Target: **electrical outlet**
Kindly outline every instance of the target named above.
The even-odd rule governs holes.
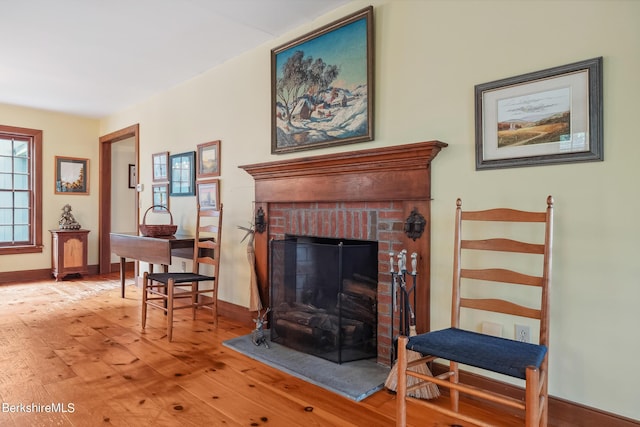
[[[186,272],[186,262],[184,261],[182,261],[182,272]]]
[[[517,325],[516,323],[515,328],[515,339],[518,341],[530,343],[530,327],[526,325]]]

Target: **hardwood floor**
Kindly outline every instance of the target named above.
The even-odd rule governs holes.
[[[125,299],[120,298],[119,278],[114,275],[79,278],[61,282],[45,281],[0,286],[0,425],[9,426],[255,426],[393,426],[395,422],[395,395],[383,390],[358,403],[352,401],[257,362],[223,346],[221,341],[249,333],[251,329],[221,317],[217,329],[212,328],[209,312],[204,312],[193,322],[187,309],[179,312],[174,328],[174,343],[166,340],[165,316],[158,310],[150,310],[145,333],[140,330],[140,292],[129,279]],[[418,407],[410,407],[409,423],[414,426],[448,426],[465,424]],[[500,426],[520,425],[519,419],[505,414],[495,414],[474,406],[475,414],[485,412],[488,419]]]

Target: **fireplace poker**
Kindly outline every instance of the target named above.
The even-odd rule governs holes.
[[[418,255],[415,251],[411,254],[412,274],[411,272],[412,278],[412,280],[413,284],[411,288],[411,292],[413,292],[413,304],[414,308],[415,308],[417,301],[416,291],[417,277],[417,259]]]
[[[391,335],[392,343],[390,351],[390,363],[393,364],[395,360],[394,332],[395,318],[395,312],[397,311],[396,290],[396,273],[394,270],[394,253],[389,251],[390,260],[391,288],[391,319]]]

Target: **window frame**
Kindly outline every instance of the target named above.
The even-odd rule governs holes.
[[[0,135],[4,137],[28,139],[30,153],[30,157],[28,166],[29,170],[29,206],[31,207],[30,218],[29,243],[4,244],[0,245],[0,255],[20,254],[31,253],[39,253],[43,252],[42,202],[43,197],[42,190],[42,171],[43,131],[41,130],[2,125],[0,125]]]

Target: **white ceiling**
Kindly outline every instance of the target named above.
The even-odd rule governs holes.
[[[0,103],[24,106],[99,118],[133,105],[194,77],[244,52],[248,51],[347,3],[352,0],[8,0],[0,0]]]

